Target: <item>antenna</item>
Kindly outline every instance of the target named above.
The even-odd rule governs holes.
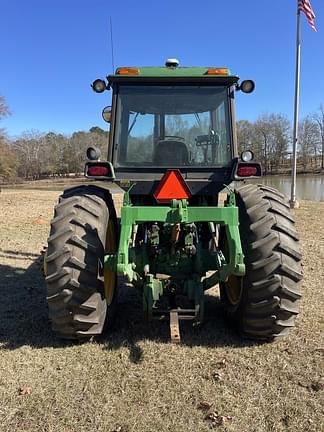
[[[114,65],[114,55],[113,38],[112,23],[112,19],[110,15],[110,34],[111,50],[111,54],[112,70],[113,75],[114,73],[115,68]]]

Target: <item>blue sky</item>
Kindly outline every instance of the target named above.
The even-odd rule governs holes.
[[[251,95],[237,94],[237,118],[255,120],[263,112],[280,112],[292,119],[293,111],[296,22],[296,0],[207,0],[203,2],[175,0],[151,1],[145,0],[112,2],[97,0],[0,0],[0,37],[1,45],[0,84],[0,95],[5,96],[12,115],[0,123],[11,137],[31,129],[69,133],[78,130],[86,130],[95,125],[105,128],[105,123],[101,119],[101,109],[110,103],[111,94],[107,92],[100,95],[93,93],[89,85],[95,78],[104,77],[112,71],[109,26],[109,17],[112,16],[115,66],[140,65],[152,66],[163,65],[166,58],[177,57],[183,66],[226,66],[243,79],[252,78],[256,83],[256,91]],[[312,32],[304,16],[302,20],[302,59],[300,117],[317,110],[324,101],[324,7],[322,0],[311,0],[316,16],[317,33]]]

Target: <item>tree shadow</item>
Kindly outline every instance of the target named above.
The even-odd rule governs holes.
[[[15,349],[25,345],[37,348],[50,347],[57,348],[70,346],[80,342],[70,341],[59,339],[52,331],[48,316],[46,300],[46,287],[41,268],[41,258],[37,257],[27,269],[5,265],[0,265],[0,342],[2,349]],[[142,299],[140,293],[128,284],[120,283],[118,307],[116,320],[112,328],[93,342],[103,345],[104,349],[117,350],[126,346],[129,350],[129,357],[131,362],[138,363],[142,361],[144,354],[139,342],[145,340],[149,340],[161,343],[170,343],[170,331],[168,322],[162,321],[153,321],[148,323],[144,320],[142,312]],[[191,322],[180,322],[182,344],[191,347],[199,346],[212,347],[231,347],[236,348],[255,345],[255,342],[242,339],[228,325],[225,320],[219,298],[206,294],[205,306],[205,322],[199,326],[193,326]]]
[[[148,340],[166,344],[171,343],[169,322],[165,321],[155,321],[147,322],[143,319],[141,294],[128,284],[124,284],[120,289],[118,314],[114,326],[110,332],[100,337],[99,341],[104,344],[105,348],[111,350],[116,350],[123,346],[129,348],[129,358],[134,363],[138,363],[142,361],[144,354],[142,349],[138,343],[145,340]],[[195,325],[190,321],[180,321],[181,340],[181,344],[185,346],[192,347],[200,346],[213,348],[222,347],[227,347],[236,348],[259,345],[263,343],[256,341],[245,339],[241,336],[230,326],[225,317],[222,305],[218,296],[207,294],[205,296],[205,321],[200,325]]]
[[[44,277],[42,273],[42,260],[38,253],[38,259],[31,258],[32,262],[28,268],[16,267],[9,265],[0,264],[0,342],[2,349],[15,349],[27,345],[38,348],[47,347],[60,347],[69,345],[70,341],[62,341],[55,337],[51,330],[47,312],[46,299],[46,291]],[[14,260],[25,259],[36,254],[22,253],[15,252]],[[11,258],[7,254],[5,258]]]
[[[24,260],[24,259],[33,257],[35,258],[39,258],[39,253],[25,252],[19,252],[12,250],[5,250],[0,248],[0,257],[8,258],[12,258],[17,259]]]

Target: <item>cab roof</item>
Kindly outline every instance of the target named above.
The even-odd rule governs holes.
[[[236,83],[239,79],[237,75],[232,75],[229,69],[224,67],[139,67],[120,67],[116,69],[115,74],[107,76],[109,84],[121,82],[129,83],[140,82],[198,82],[196,81],[202,82],[229,85]]]

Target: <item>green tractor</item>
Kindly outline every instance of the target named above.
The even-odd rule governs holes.
[[[93,90],[99,93],[112,88],[112,106],[103,110],[103,118],[110,123],[108,158],[102,161],[96,148],[88,148],[85,172],[88,182],[65,190],[55,208],[45,261],[49,316],[53,329],[60,337],[72,339],[91,338],[111,327],[116,313],[119,280],[127,280],[141,291],[145,319],[169,320],[172,341],[180,341],[179,320],[191,320],[198,325],[204,319],[204,292],[217,284],[226,315],[241,334],[253,339],[270,340],[286,335],[294,325],[300,300],[301,258],[294,220],[287,200],[281,193],[272,188],[243,181],[261,176],[261,165],[254,160],[252,152],[246,150],[239,157],[235,130],[234,95],[236,91],[251,93],[255,87],[253,81],[241,81],[226,68],[180,67],[177,60],[169,59],[164,67],[120,67],[105,80],[94,80]],[[121,209],[114,199],[116,188],[124,194]]]

